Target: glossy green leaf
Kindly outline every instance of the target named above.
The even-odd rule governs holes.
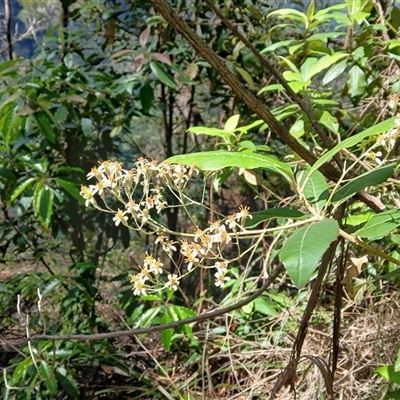
[[[146,113],[150,110],[153,105],[154,99],[155,99],[154,95],[154,91],[150,84],[147,81],[141,88],[139,94],[140,101],[144,112]]]
[[[72,396],[74,398],[78,398],[79,394],[78,389],[76,383],[63,374],[61,373],[61,369],[59,369],[55,372],[55,376],[57,380],[68,395]]]
[[[318,159],[316,163],[311,167],[310,172],[310,176],[326,162],[330,160],[333,156],[343,149],[348,149],[355,145],[359,143],[364,139],[368,137],[380,134],[389,130],[393,127],[394,121],[396,117],[392,117],[392,118],[377,124],[363,131],[358,134],[346,139],[341,142]]]
[[[11,203],[22,193],[38,179],[34,177],[33,177],[25,180],[17,186],[17,187],[13,192],[11,195],[10,200]]]
[[[400,385],[400,372],[396,372],[394,368],[394,365],[387,365],[385,366],[378,367],[378,368],[374,371],[386,379],[390,381],[399,385]]]
[[[10,383],[11,386],[18,386],[18,383],[23,382],[27,373],[29,369],[32,365],[33,363],[31,358],[30,357],[26,357],[23,361],[19,362],[19,363],[15,369],[11,378]]]
[[[283,86],[280,84],[273,84],[266,86],[260,90],[257,94],[258,95],[262,94],[263,92],[270,91],[275,91],[284,90]]]
[[[82,131],[85,137],[89,139],[93,139],[94,135],[93,134],[93,127],[92,120],[89,118],[82,118],[81,121],[81,125]]]
[[[373,170],[363,174],[349,182],[337,191],[332,198],[332,202],[342,202],[346,200],[361,190],[367,187],[379,184],[385,182],[392,176],[396,164],[390,164],[385,166],[377,168]]]
[[[195,164],[200,170],[215,171],[228,167],[233,167],[249,169],[262,168],[279,174],[285,177],[289,181],[291,182],[293,177],[293,172],[289,166],[272,157],[253,153],[249,154],[241,152],[217,151],[211,151],[207,152],[195,153],[184,155],[180,155],[171,157],[166,161],[173,163]]]
[[[349,56],[349,54],[347,53],[341,53],[337,52],[339,53],[335,53],[332,55],[327,55],[318,60],[309,70],[307,74],[303,78],[305,81],[312,78],[313,77],[317,74],[330,67],[338,61],[344,58]]]
[[[155,61],[151,61],[150,63],[150,67],[155,76],[164,84],[173,89],[174,89],[178,88],[172,76],[165,69],[159,62]]]
[[[33,114],[35,119],[43,134],[50,143],[55,144],[56,140],[56,135],[52,127],[49,119],[47,115],[43,110],[39,112]]]
[[[197,134],[205,134],[205,135],[213,137],[218,136],[216,137],[221,137],[227,140],[231,137],[235,137],[235,134],[231,132],[224,130],[216,128],[200,127],[191,127],[186,131],[191,132]]]
[[[236,128],[238,124],[240,117],[240,115],[234,115],[230,117],[229,117],[224,126],[224,130],[228,132],[233,132]]]
[[[399,347],[397,354],[395,362],[394,367],[395,372],[400,372],[400,349]]]
[[[5,182],[14,182],[16,181],[16,177],[14,173],[9,169],[7,167],[1,166],[0,169],[0,181]]]
[[[250,74],[243,68],[236,66],[235,65],[235,69],[246,83],[251,86],[254,86],[254,82]]]
[[[347,82],[349,95],[354,98],[361,95],[365,92],[366,88],[366,77],[364,72],[361,68],[356,65],[354,65],[350,70],[348,75],[348,79]]]
[[[324,79],[322,79],[322,85],[326,85],[343,74],[343,73],[347,67],[348,60],[342,60],[341,62],[333,65],[329,68],[324,77]]]
[[[400,224],[400,210],[394,209],[385,211],[374,216],[359,230],[357,234],[361,237],[370,240],[374,240],[379,239],[388,235],[393,229],[397,228]]]
[[[274,51],[279,48],[285,48],[295,41],[292,39],[288,39],[290,40],[279,41],[272,44],[263,49],[261,53],[265,53],[267,52]]]
[[[80,190],[75,183],[59,178],[55,178],[55,181],[67,192],[71,195],[82,204],[86,202],[80,194]]]
[[[245,227],[248,229],[253,228],[257,226],[261,223],[270,219],[277,218],[300,219],[305,217],[305,214],[297,210],[292,209],[288,208],[272,208],[268,210],[258,211],[251,214],[252,218],[246,219]]]
[[[312,175],[310,179],[308,179],[308,170],[303,170],[297,175],[298,184],[301,188],[304,187],[303,192],[305,197],[308,201],[318,212],[322,212],[325,206],[327,200],[329,196],[328,184],[323,174],[318,171]]]
[[[44,383],[47,388],[53,395],[58,393],[57,382],[48,363],[44,360],[40,360],[39,369],[41,377],[44,378]]]
[[[267,17],[269,18],[273,16],[285,17],[286,18],[291,19],[302,22],[305,24],[307,23],[307,15],[297,10],[288,8],[290,9],[282,9],[274,11],[269,13]]]
[[[319,119],[320,123],[329,129],[329,130],[336,134],[338,133],[339,129],[339,124],[336,117],[335,117],[328,111],[324,111]]]
[[[246,140],[238,143],[238,146],[244,149],[247,149],[253,151],[254,153],[257,149],[256,145],[251,141],[247,140]]]
[[[163,308],[161,306],[157,306],[151,308],[143,313],[138,319],[135,323],[135,329],[143,327],[148,327],[152,325],[153,323],[154,318],[156,318],[156,317]]]
[[[35,216],[39,218],[44,227],[48,228],[51,222],[51,218],[53,211],[53,193],[51,189],[47,185],[43,185],[41,181],[36,184],[34,193],[33,202],[33,208]]]
[[[296,230],[292,236],[286,240],[282,248],[279,253],[279,256],[295,285],[300,288],[307,284],[314,273],[317,266],[326,250],[328,249],[330,244],[338,237],[339,231],[339,226],[336,220],[330,219],[325,219]]]
[[[173,334],[173,329],[169,328],[160,331],[162,343],[165,350],[169,351],[171,347],[172,338]],[[162,318],[161,323],[165,324],[169,323],[173,321],[169,312],[168,308],[167,308]]]

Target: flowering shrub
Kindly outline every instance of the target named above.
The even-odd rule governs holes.
[[[164,264],[161,259],[150,254],[146,255],[140,268],[140,272],[131,275],[130,280],[133,285],[133,295],[143,295],[166,288],[177,291],[181,279],[198,267],[215,270],[215,286],[223,288],[225,283],[230,280],[228,268],[228,264],[234,260],[227,261],[223,251],[227,245],[238,245],[241,235],[249,233],[244,226],[246,219],[251,218],[248,207],[241,207],[237,213],[230,215],[222,221],[218,219],[209,223],[208,227],[204,229],[193,225],[193,233],[179,233],[182,237],[179,242],[171,240],[168,235],[177,233],[169,231],[162,222],[162,218],[156,218],[161,212],[169,207],[177,207],[168,204],[162,192],[169,190],[178,200],[178,206],[185,210],[190,219],[190,213],[188,207],[194,202],[185,195],[184,190],[192,175],[200,173],[196,167],[182,164],[172,164],[165,162],[160,165],[154,160],[150,161],[144,158],[139,158],[133,169],[125,170],[119,162],[103,161],[99,167],[93,167],[86,177],[96,179],[98,183],[87,186],[82,185],[81,192],[87,206],[91,205],[101,211],[114,214],[113,220],[117,226],[121,223],[130,229],[143,231],[146,227],[146,232],[156,234],[156,238],[154,244],[159,246],[165,254],[175,265],[178,274],[169,274],[165,283],[161,277],[164,271]],[[179,250],[185,261],[185,271],[179,271],[179,267],[174,260],[173,254]],[[108,203],[109,196],[116,198],[123,206],[115,211]],[[102,202],[96,201],[96,196],[100,198]],[[140,200],[136,199],[140,192]]]

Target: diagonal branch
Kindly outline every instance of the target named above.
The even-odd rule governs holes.
[[[295,93],[287,82],[277,70],[271,65],[267,59],[260,54],[260,53],[244,35],[240,33],[238,29],[234,26],[210,0],[204,0],[213,11],[243,44],[245,44],[248,49],[250,49],[255,56],[268,71],[284,88],[291,99],[302,109],[309,119],[313,127],[328,150],[334,147],[334,144],[324,131],[307,103],[299,96]],[[342,170],[342,163],[338,154],[335,154],[334,159],[338,167]]]
[[[55,335],[49,335],[41,334],[28,337],[25,341],[42,340],[74,340],[79,341],[108,339],[126,336],[136,336],[140,334],[156,332],[167,329],[171,329],[185,325],[199,322],[217,317],[241,308],[253,301],[269,288],[269,287],[283,270],[283,264],[279,263],[274,269],[261,287],[248,297],[241,301],[224,308],[219,309],[200,315],[177,321],[167,324],[158,325],[146,328],[142,328],[131,330],[119,331],[96,334]]]
[[[264,106],[253,94],[248,91],[245,87],[227,67],[225,61],[220,58],[212,50],[186,23],[168,4],[166,0],[150,0],[156,11],[162,15],[176,30],[180,32],[197,53],[207,61],[218,73],[221,77],[230,87],[237,96],[261,119],[268,125],[270,129],[278,135],[284,143],[290,147],[293,151],[310,165],[316,163],[317,157],[298,142],[289,132]],[[360,191],[357,195],[358,199],[368,205],[372,209],[377,212],[383,211],[385,207],[380,201],[372,196]],[[318,169],[329,179],[336,182],[341,178],[341,173],[335,166],[330,163],[325,163]]]

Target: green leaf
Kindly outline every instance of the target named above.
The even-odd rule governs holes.
[[[73,398],[77,398],[79,397],[79,393],[75,382],[71,381],[68,377],[64,375],[60,372],[56,371],[55,376],[57,380],[68,395],[72,396]]]
[[[1,166],[0,169],[0,181],[5,182],[14,182],[16,181],[16,177],[14,173],[9,169],[7,167]]]
[[[34,177],[27,179],[17,186],[17,187],[13,192],[11,195],[10,200],[11,203],[23,192],[38,179]]]
[[[343,149],[348,149],[355,145],[359,143],[364,139],[368,137],[380,134],[389,130],[393,128],[394,120],[398,117],[393,117],[389,119],[371,127],[341,142],[318,159],[318,161],[311,167],[309,175],[311,175],[318,169],[326,162],[330,160],[333,156]]]
[[[322,212],[325,206],[327,200],[329,196],[328,184],[323,174],[317,171],[308,179],[308,171],[304,170],[299,173],[297,178],[299,186],[302,187],[304,186],[303,192],[305,197],[308,201],[318,212]]]
[[[19,382],[22,382],[25,378],[27,372],[32,365],[33,363],[31,358],[27,357],[22,361],[18,364],[14,371],[10,381],[10,385],[13,386],[17,386]]]
[[[230,132],[234,132],[238,124],[240,117],[240,115],[232,115],[226,122],[224,128],[225,131]]]
[[[44,227],[48,228],[51,222],[51,218],[53,211],[53,193],[51,189],[47,185],[43,185],[43,181],[39,181],[35,186],[33,201],[33,209],[36,217],[38,217]]]
[[[400,210],[395,209],[391,210],[388,210],[374,216],[358,231],[357,235],[363,238],[370,240],[375,240],[384,237],[390,233],[393,229],[397,228],[400,224]]]
[[[238,146],[244,149],[247,149],[253,151],[254,153],[257,149],[256,145],[251,141],[247,140],[245,140],[238,143]]]
[[[191,132],[197,134],[204,134],[208,136],[214,137],[216,136],[224,138],[227,142],[230,137],[235,137],[235,134],[231,132],[224,130],[216,128],[200,127],[191,127],[186,131]]]
[[[399,347],[397,354],[395,362],[394,367],[395,372],[400,372],[400,349]]]
[[[319,120],[322,124],[334,133],[338,133],[339,129],[339,125],[336,117],[335,117],[328,111],[323,111],[323,112]]]
[[[251,213],[252,219],[248,218],[246,220],[245,226],[247,229],[256,227],[256,226],[265,221],[274,218],[300,219],[305,217],[305,214],[297,210],[286,208],[272,208],[272,209],[255,212]]]
[[[150,61],[150,67],[155,76],[164,84],[173,89],[174,89],[178,88],[173,78],[164,68],[161,64],[156,61]]]
[[[270,52],[270,51],[274,51],[279,48],[285,48],[289,46],[293,41],[293,39],[288,39],[290,40],[287,40],[276,42],[268,46],[264,49],[263,49],[261,53]]]
[[[169,351],[171,347],[172,338],[173,334],[173,329],[169,328],[169,329],[160,330],[162,342],[165,349],[165,350]],[[169,313],[169,308],[167,308],[162,318],[161,323],[165,324],[169,323],[173,321]]]
[[[153,104],[154,100],[154,91],[150,84],[147,82],[141,87],[140,91],[139,96],[142,107],[144,112],[147,113],[151,108]]]
[[[374,371],[386,379],[390,381],[399,385],[400,385],[400,372],[396,372],[394,368],[394,365],[387,365],[385,366],[378,367],[378,368]]]
[[[142,314],[138,319],[135,324],[135,329],[139,328],[140,327],[148,327],[152,325],[155,318],[158,314],[163,308],[161,306],[157,306],[151,308]]]
[[[282,90],[284,89],[282,85],[280,84],[273,84],[266,86],[260,90],[257,94],[258,95],[259,95],[266,91],[275,91]]]
[[[43,378],[45,378],[44,383],[48,390],[53,394],[58,394],[57,382],[48,363],[44,360],[40,360],[39,369],[40,373]]]
[[[250,74],[243,68],[236,66],[235,67],[236,71],[239,73],[242,78],[248,85],[253,86],[254,86],[254,82]]]
[[[395,164],[390,164],[385,166],[377,168],[373,170],[363,174],[349,182],[337,191],[332,198],[332,202],[340,202],[341,203],[368,186],[373,186],[385,182],[392,176],[395,166]]]
[[[231,152],[223,150],[224,151],[212,151],[173,156],[166,161],[173,163],[195,164],[200,170],[215,171],[228,167],[233,167],[249,169],[262,168],[279,174],[285,177],[289,181],[291,182],[293,177],[293,172],[289,166],[272,157],[253,153],[249,154],[241,152]]]
[[[348,80],[347,82],[349,95],[354,98],[355,97],[360,96],[365,93],[366,87],[367,86],[365,73],[364,72],[361,68],[356,65],[354,65],[350,70],[348,76]]]
[[[89,118],[82,118],[81,121],[81,125],[82,131],[85,137],[89,139],[93,139],[93,127],[92,120]]]
[[[292,20],[303,22],[305,25],[307,22],[307,16],[303,13],[294,9],[283,9],[274,11],[269,13],[267,17],[268,18],[275,15],[281,17],[285,17],[289,19],[294,19]]]
[[[303,77],[305,81],[312,78],[313,77],[317,74],[325,69],[329,68],[331,65],[344,58],[350,56],[348,55],[350,54],[341,52],[341,53],[337,52],[339,53],[335,53],[332,55],[327,55],[318,60],[318,62],[313,65],[309,70],[307,75]]]
[[[55,181],[67,192],[71,195],[82,204],[84,205],[85,201],[83,198],[80,194],[80,190],[76,185],[75,183],[59,178],[55,178]]]
[[[47,115],[44,111],[41,111],[33,114],[36,121],[41,130],[45,137],[50,143],[55,144],[56,142],[56,136],[54,131],[50,123],[50,121]]]
[[[339,233],[339,226],[336,220],[330,219],[325,219],[296,230],[290,238],[286,240],[282,248],[279,253],[280,258],[288,272],[296,287],[300,288],[307,284],[314,272],[323,255],[330,245],[337,237]]]
[[[273,316],[277,315],[277,311],[273,302],[263,297],[259,297],[254,300],[254,307],[255,311],[267,316]]]

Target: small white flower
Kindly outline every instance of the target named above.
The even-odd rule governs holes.
[[[179,282],[178,276],[175,274],[169,274],[168,277],[168,282],[165,283],[165,287],[168,288],[169,288],[175,291],[178,290]]]
[[[382,155],[383,155],[381,151],[375,152],[371,151],[366,153],[363,156],[372,161],[374,161],[379,165],[380,165],[384,162],[381,159]]]
[[[123,225],[127,226],[127,223],[128,217],[125,215],[127,211],[121,211],[119,208],[118,211],[113,218],[113,222],[114,221],[116,226],[120,226],[118,225],[122,222]]]
[[[81,185],[81,189],[80,194],[86,201],[85,202],[85,206],[88,207],[90,203],[91,204],[96,204],[93,191],[91,189],[84,185]]]
[[[154,259],[150,266],[150,272],[152,272],[156,275],[159,275],[163,273],[163,268],[162,268],[164,264],[160,261],[160,258],[159,258],[156,260]]]
[[[143,281],[138,275],[137,278],[134,282],[133,294],[136,296],[141,295],[146,295],[147,293],[147,289],[145,283],[144,279]]]
[[[226,282],[230,280],[231,278],[226,276],[224,271],[223,270],[219,268],[215,275],[216,280],[215,283],[216,286],[219,287],[223,288]]]

